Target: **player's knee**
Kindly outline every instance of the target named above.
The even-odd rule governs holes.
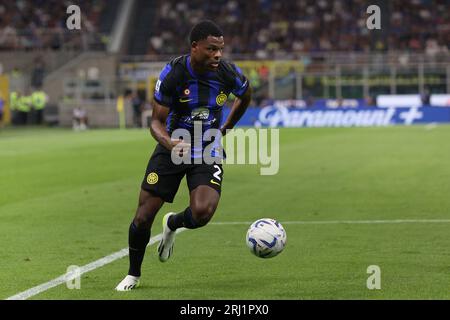
[[[155,217],[159,209],[162,205],[163,201],[156,198],[147,192],[141,192],[138,205],[137,211],[134,219],[134,223],[136,227],[141,228],[151,228]]]
[[[146,229],[151,227],[152,220],[147,216],[141,215],[136,215],[136,216],[133,221],[135,225],[138,229]]]
[[[144,206],[139,206],[136,215],[134,219],[134,223],[136,227],[142,229],[146,228],[150,228],[152,224],[154,219],[154,215],[149,209]]]
[[[204,204],[197,205],[193,208],[191,208],[193,213],[193,217],[198,227],[199,226],[205,226],[211,219],[216,209],[214,205],[206,203]]]

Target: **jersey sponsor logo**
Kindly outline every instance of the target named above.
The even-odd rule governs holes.
[[[151,185],[155,184],[157,183],[159,178],[157,174],[155,172],[151,172],[147,177],[147,183]]]
[[[219,106],[223,106],[225,103],[227,99],[227,95],[223,93],[220,93],[216,98],[216,102]]]
[[[194,120],[207,120],[209,117],[209,109],[204,107],[200,107],[202,108],[199,108],[192,110],[191,115],[191,119]]]
[[[198,119],[194,119],[190,116],[185,116],[180,119],[180,121],[189,125],[193,125],[195,121],[201,121]],[[209,120],[201,120],[202,125],[205,126],[210,126],[214,124],[218,120],[215,118],[213,118]]]

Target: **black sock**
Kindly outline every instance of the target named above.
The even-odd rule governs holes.
[[[150,230],[137,228],[133,222],[132,222],[129,229],[129,259],[130,265],[128,274],[134,276],[141,276],[141,267],[145,253],[146,248],[148,243],[150,239]]]
[[[182,212],[175,215],[170,216],[168,223],[169,228],[173,231],[177,229],[182,227],[190,229],[194,229],[199,227],[199,226],[195,221],[192,216],[192,212],[190,208],[191,207],[188,207]]]

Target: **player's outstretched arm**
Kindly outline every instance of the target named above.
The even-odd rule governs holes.
[[[222,135],[225,135],[227,130],[231,130],[236,124],[245,112],[251,101],[252,94],[252,90],[249,85],[246,91],[241,97],[236,97],[234,102],[230,113],[228,117],[224,123],[221,129]]]

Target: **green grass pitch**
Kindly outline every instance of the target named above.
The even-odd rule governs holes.
[[[149,247],[144,261],[141,287],[133,292],[119,293],[112,290],[128,271],[128,256],[82,275],[80,289],[69,290],[65,283],[36,295],[30,299],[450,299],[450,153],[450,126],[442,126],[429,130],[421,125],[420,127],[280,129],[280,172],[273,176],[260,176],[258,165],[226,165],[222,198],[212,222],[243,222],[235,224],[211,224],[202,229],[185,231],[177,236],[173,257],[165,264],[158,262],[155,244]],[[59,129],[4,129],[0,134],[0,298],[4,299],[63,275],[70,265],[82,266],[127,247],[128,226],[135,212],[137,197],[148,159],[156,143],[146,130],[96,130],[81,132]],[[278,257],[265,260],[252,255],[244,243],[248,223],[263,217],[275,218],[284,224],[288,239],[286,248]],[[182,211],[188,204],[187,188],[184,180],[174,203],[165,205],[155,221],[152,237],[161,232],[161,217],[167,211]],[[381,290],[369,290],[366,286],[369,265],[378,265],[381,271]],[[329,221],[353,221],[400,220],[395,223],[329,223]],[[411,219],[423,222],[404,222]],[[437,219],[445,221],[425,222]]]

